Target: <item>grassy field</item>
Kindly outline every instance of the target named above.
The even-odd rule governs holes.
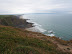
[[[6,26],[4,26],[0,25],[0,54],[65,54],[63,52],[56,50],[56,47],[58,47],[51,42],[47,40],[44,41],[35,37],[32,37],[33,35],[31,37],[31,34],[36,34],[38,33],[31,32],[24,30],[19,29],[17,28]],[[28,35],[29,33],[30,35]],[[41,33],[40,35],[42,35]],[[39,33],[38,34],[39,36]],[[30,37],[29,38],[29,36],[30,36]]]

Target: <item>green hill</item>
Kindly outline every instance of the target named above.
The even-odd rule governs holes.
[[[57,54],[55,53],[59,54],[63,53],[57,50],[56,49],[57,46],[49,41],[47,40],[42,40],[32,35],[36,35],[43,36],[45,35],[37,33],[26,31],[27,30],[22,30],[17,28],[5,26],[0,26],[0,54]]]

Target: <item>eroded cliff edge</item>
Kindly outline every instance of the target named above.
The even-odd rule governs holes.
[[[0,15],[0,25],[11,26],[19,28],[28,28],[33,27],[32,24],[34,23],[28,23],[27,20],[29,19],[23,19],[19,17],[22,15]]]

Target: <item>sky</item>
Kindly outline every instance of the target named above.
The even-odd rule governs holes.
[[[66,13],[72,13],[72,0],[0,0],[0,14],[17,14],[30,13],[63,13],[61,12]]]

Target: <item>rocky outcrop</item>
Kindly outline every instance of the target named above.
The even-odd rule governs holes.
[[[29,23],[25,20],[27,19],[21,19],[19,15],[18,16],[16,15],[17,16],[11,15],[7,16],[4,16],[2,19],[0,16],[0,25],[11,26],[19,28],[28,28],[32,27],[32,24],[34,23]]]

